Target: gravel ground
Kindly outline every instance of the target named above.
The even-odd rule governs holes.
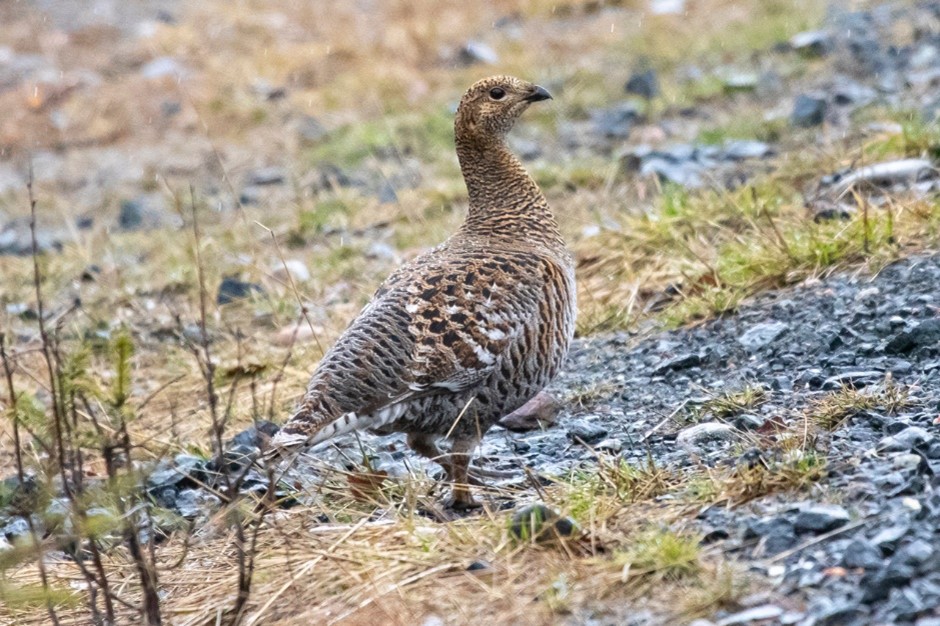
[[[767,293],[735,315],[694,328],[665,333],[634,343],[629,336],[615,335],[579,342],[557,391],[594,385],[613,386],[590,411],[567,415],[556,431],[512,438],[532,446],[523,456],[536,467],[584,463],[592,456],[585,447],[564,445],[576,429],[594,430],[597,438],[623,446],[622,458],[642,464],[648,453],[664,467],[746,462],[754,452],[741,443],[747,429],[765,430],[769,419],[791,424],[801,410],[846,383],[860,388],[884,382],[886,376],[911,391],[909,405],[892,414],[877,408],[860,411],[831,433],[824,445],[829,475],[809,494],[768,497],[738,508],[711,507],[702,512],[699,521],[706,537],[724,537],[724,548],[767,577],[786,595],[805,599],[805,608],[769,619],[766,623],[835,624],[936,624],[940,617],[940,478],[940,282],[940,256],[922,256],[895,263],[875,276],[839,276],[797,289]],[[768,391],[766,403],[704,430],[702,426],[678,428],[672,419],[644,442],[642,438],[666,416],[680,418],[705,397],[755,384]],[[564,450],[565,461],[543,461],[558,449]]]
[[[774,446],[754,447],[755,435],[797,427],[802,416],[843,387],[882,389],[886,383],[908,391],[908,404],[891,412],[880,406],[850,411],[846,420],[817,441],[816,448],[826,459],[826,476],[810,489],[767,496],[739,506],[704,506],[695,522],[703,537],[774,585],[766,601],[737,616],[715,616],[718,624],[753,623],[755,614],[766,624],[914,624],[924,626],[940,623],[940,408],[940,254],[898,260],[875,275],[840,275],[800,287],[763,294],[733,315],[697,326],[638,338],[622,333],[577,340],[563,375],[552,385],[551,394],[565,400],[555,426],[517,434],[496,426],[481,444],[481,465],[519,473],[524,466],[543,476],[563,476],[575,468],[596,466],[598,453],[643,466],[651,457],[658,467],[678,472],[759,462]],[[180,454],[173,466],[159,466],[149,482],[156,500],[190,518],[202,516],[219,503],[213,495],[193,487],[212,471],[199,459]],[[401,436],[364,437],[375,468],[397,477],[428,466],[408,453]],[[317,470],[302,464],[295,476],[314,483],[324,462],[342,466],[362,460],[358,441],[344,436],[316,455]],[[726,392],[744,389],[763,389],[763,404],[715,418],[707,403]],[[231,441],[232,459],[256,451],[257,435],[249,430]],[[27,532],[24,519],[10,518],[1,530],[8,539]],[[261,475],[246,480],[246,489],[261,489]],[[497,506],[513,506],[528,499],[490,501]],[[507,479],[502,486],[522,486],[522,480]]]
[[[775,462],[777,433],[798,427],[845,387],[876,392],[894,389],[908,393],[906,405],[855,407],[831,429],[817,431],[813,449],[825,462],[825,476],[808,489],[765,496],[737,506],[704,506],[695,522],[704,538],[774,587],[740,614],[711,616],[716,624],[908,624],[940,626],[940,325],[940,256],[922,255],[898,261],[875,275],[845,274],[756,297],[732,315],[691,328],[639,336],[623,333],[577,340],[564,372],[549,390],[563,406],[554,426],[518,433],[494,427],[480,448],[482,466],[519,473],[524,466],[543,476],[562,476],[580,467],[596,467],[599,454],[638,465],[649,462],[676,473]],[[898,50],[883,43],[886,33],[903,24],[930,24],[940,16],[940,1],[921,1],[856,12],[832,10],[825,33],[804,37],[816,53],[833,58],[836,72],[801,92],[770,93],[795,126],[825,125],[834,132],[849,125],[850,113],[873,102],[913,110],[928,123],[940,114],[940,34],[924,32],[917,45]],[[720,147],[683,144],[656,149],[624,143],[637,119],[634,111],[617,103],[584,119],[559,127],[565,155],[587,152],[616,155],[627,169],[693,188],[716,181],[738,185],[777,148],[759,140],[734,141]],[[155,468],[149,486],[157,501],[189,518],[200,517],[219,503],[217,497],[195,486],[209,477],[212,468],[196,457],[182,455]],[[438,471],[407,452],[401,436],[362,437],[374,467],[396,478],[417,470]],[[120,226],[127,231],[152,222],[166,227],[161,208],[139,201],[122,205]],[[360,442],[345,436],[317,454],[317,462],[341,466],[361,461]],[[762,403],[718,416],[710,403],[724,393],[759,389]],[[1,219],[1,254],[24,254],[24,221]],[[250,431],[238,435],[230,445],[232,465],[257,452],[258,435]],[[28,531],[24,518],[0,515],[0,547]],[[916,175],[905,174],[900,186],[936,194],[936,171],[923,180],[919,164]],[[283,184],[284,176],[265,170],[266,176],[249,177],[246,190]],[[314,483],[320,471],[303,464],[294,475],[303,482]],[[41,232],[41,248],[58,249],[60,235]],[[263,476],[251,473],[244,489],[262,489]],[[528,501],[525,495],[512,500],[495,499],[493,505],[511,507]],[[773,77],[770,73],[746,88],[759,93]],[[118,12],[118,3],[98,2],[96,11]],[[520,479],[505,479],[499,485],[525,487]],[[841,174],[827,180],[838,186]]]
[[[845,388],[874,391],[894,388],[908,392],[906,406],[853,407],[843,422],[819,436],[814,448],[826,461],[826,476],[809,489],[766,496],[740,506],[704,506],[695,523],[705,539],[771,583],[775,592],[744,614],[715,616],[717,623],[816,624],[938,624],[940,612],[940,427],[940,256],[918,256],[896,262],[874,276],[849,274],[762,295],[735,314],[694,327],[638,338],[618,333],[577,341],[563,375],[551,386],[552,395],[566,400],[554,426],[517,434],[496,426],[481,445],[481,465],[522,474],[522,466],[544,476],[562,476],[578,468],[596,466],[598,453],[640,466],[652,458],[657,466],[679,473],[762,462],[775,453],[772,433],[802,427],[800,420]],[[400,436],[362,436],[374,467],[394,477],[424,468],[437,475],[437,468],[411,456]],[[294,477],[311,485],[322,475],[322,463],[352,467],[361,460],[360,443],[344,436],[300,465]],[[160,499],[191,517],[213,504],[213,497],[186,486],[173,471],[153,478]],[[718,420],[709,402],[727,393],[749,388],[762,390],[762,405],[728,411]],[[251,454],[254,433],[246,432],[233,442],[233,448]],[[493,506],[514,506],[527,498],[490,500]],[[519,478],[502,480],[503,487],[525,488]],[[191,473],[206,469],[191,457]]]
[[[805,409],[846,385],[859,389],[884,383],[886,376],[910,392],[908,405],[891,414],[879,408],[860,410],[817,445],[827,460],[828,476],[809,492],[766,497],[737,508],[707,507],[697,520],[704,537],[719,540],[726,551],[772,581],[793,608],[763,605],[768,624],[940,624],[940,611],[940,427],[940,256],[920,256],[897,262],[874,276],[842,275],[791,290],[766,293],[735,315],[694,328],[662,333],[637,341],[623,333],[578,341],[564,373],[551,389],[557,396],[568,397],[594,389],[590,408],[574,409],[569,402],[556,427],[518,435],[496,428],[483,443],[483,454],[501,468],[527,466],[540,473],[559,475],[583,465],[594,466],[597,452],[614,455],[640,466],[651,456],[658,466],[680,470],[700,466],[753,462],[752,431],[764,432],[770,423],[792,426]],[[710,398],[749,386],[766,390],[766,402],[752,410],[690,426],[683,422]],[[403,470],[388,452],[378,466],[392,473]],[[377,449],[400,449],[400,439],[373,442]],[[717,623],[753,623],[753,615],[737,622],[724,615]]]

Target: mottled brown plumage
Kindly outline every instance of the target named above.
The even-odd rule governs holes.
[[[445,242],[395,271],[318,365],[298,410],[272,442],[275,447],[310,445],[355,429],[407,433],[410,447],[442,465],[452,483],[452,504],[463,508],[475,505],[467,487],[469,456],[483,435],[494,423],[532,398],[557,374],[573,336],[575,316],[574,266],[543,194],[505,144],[505,135],[530,104],[550,97],[543,88],[510,76],[496,76],[477,82],[463,95],[455,119],[455,146],[469,194],[469,211],[463,226]],[[448,453],[440,452],[437,441],[446,438],[452,443]]]

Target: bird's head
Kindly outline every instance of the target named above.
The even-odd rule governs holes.
[[[551,99],[551,95],[541,86],[510,76],[494,76],[479,81],[470,87],[462,98],[458,107],[455,122],[455,128],[458,139],[472,139],[499,138],[507,133],[521,114],[534,102]]]

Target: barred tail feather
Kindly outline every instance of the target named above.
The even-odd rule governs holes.
[[[340,435],[360,429],[377,428],[385,425],[400,416],[406,408],[404,404],[398,403],[387,406],[372,414],[363,416],[353,412],[346,413],[328,423],[312,434],[306,432],[309,422],[296,415],[271,439],[271,447],[277,449],[287,449],[312,446]]]

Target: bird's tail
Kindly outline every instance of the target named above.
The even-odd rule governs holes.
[[[354,430],[359,427],[360,417],[351,411],[331,420],[318,419],[301,410],[294,414],[281,430],[277,432],[270,442],[272,453],[281,454],[285,452],[309,447],[328,440],[334,437]]]
[[[287,423],[270,441],[271,455],[312,446],[338,436],[359,429],[381,427],[397,418],[404,412],[405,406],[400,403],[393,403],[370,415],[362,416],[355,412],[348,412],[332,419],[317,419],[302,409],[295,413]]]

